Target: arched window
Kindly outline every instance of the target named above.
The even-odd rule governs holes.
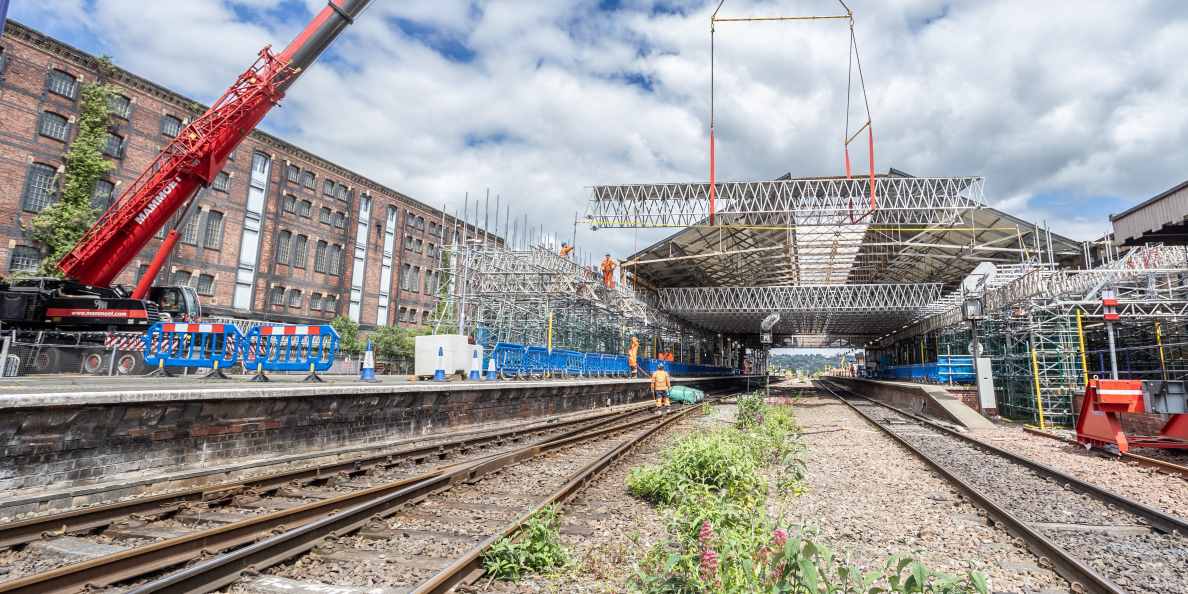
[[[131,110],[131,99],[124,95],[116,93],[109,96],[108,103],[109,110],[112,114],[125,120],[129,119]]]
[[[39,269],[42,257],[40,251],[36,248],[29,246],[24,246],[18,245],[11,249],[9,264],[9,273],[16,273],[20,272],[31,273],[35,272]]]
[[[180,132],[182,128],[182,121],[181,119],[171,115],[163,115],[161,122],[161,133],[171,138],[176,137]]]
[[[276,306],[284,306],[285,288],[283,287],[277,286],[272,288],[270,296],[270,304]]]
[[[111,204],[114,192],[114,184],[110,181],[101,179],[96,181],[96,184],[92,194],[91,203],[92,207],[101,210],[106,210]]]
[[[44,136],[65,142],[68,136],[69,126],[67,118],[56,113],[46,111],[41,114],[39,125],[39,133]]]
[[[290,289],[288,293],[288,307],[293,308],[300,308],[302,304],[302,292],[298,289]]]
[[[282,206],[284,212],[293,213],[297,212],[296,211],[297,200],[296,196],[290,194],[284,196]]]
[[[53,185],[56,169],[52,166],[40,163],[32,163],[30,167],[22,200],[22,209],[31,212],[39,212],[55,201],[55,194]]]
[[[303,200],[299,203],[297,212],[299,216],[307,218],[311,217],[312,205],[311,201],[307,200]]]
[[[305,268],[307,253],[307,244],[308,238],[304,235],[298,235],[294,237],[292,247],[292,254],[290,260],[291,265],[298,268]]]
[[[52,93],[72,99],[76,98],[78,86],[78,81],[73,75],[61,70],[54,69],[49,71],[47,79],[47,90]]]
[[[278,263],[287,264],[289,261],[291,232],[287,230],[282,230],[278,235],[276,247],[276,260]]]

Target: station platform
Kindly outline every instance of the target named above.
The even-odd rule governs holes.
[[[388,442],[511,421],[573,413],[652,400],[649,379],[565,379],[530,381],[489,381],[413,382],[401,377],[383,377],[377,382],[361,382],[354,378],[328,376],[324,383],[301,382],[302,376],[277,374],[268,383],[247,382],[247,375],[224,380],[177,377],[108,378],[77,376],[43,376],[0,380],[0,502],[13,493],[47,492],[85,494],[87,486],[109,481],[192,471],[248,458],[266,458]],[[713,390],[758,388],[762,376],[726,376],[710,378],[674,378],[674,383]],[[51,501],[22,498],[26,511]]]
[[[840,376],[828,376],[825,380],[841,387],[896,407],[971,430],[981,430],[995,428],[992,422],[970,407],[959,397],[950,393],[945,387],[938,385],[888,380],[879,380]]]

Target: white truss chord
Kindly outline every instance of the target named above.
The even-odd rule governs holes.
[[[676,314],[722,312],[742,313],[755,312],[811,311],[824,313],[861,311],[866,312],[914,312],[941,298],[941,284],[920,283],[914,284],[821,285],[746,287],[707,287],[659,289],[660,308]]]
[[[806,226],[864,224],[875,225],[951,225],[960,221],[962,213],[983,206],[983,177],[881,177],[876,179],[873,203],[868,179],[827,178],[718,183],[715,204],[716,224],[752,226]],[[594,226],[612,228],[693,226],[704,224],[709,216],[709,183],[670,183],[664,184],[613,185],[594,186],[587,212],[587,221]]]

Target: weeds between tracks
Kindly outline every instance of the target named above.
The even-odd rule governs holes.
[[[632,469],[626,484],[633,495],[657,504],[666,513],[670,540],[651,549],[631,585],[643,594],[764,593],[831,594],[921,593],[926,594],[987,594],[986,578],[975,571],[960,577],[933,572],[909,556],[894,556],[878,571],[863,572],[801,530],[788,529],[768,514],[768,493],[773,488],[796,494],[803,485],[804,467],[799,429],[789,408],[766,405],[760,392],[739,398],[735,425],[686,436],[664,451],[661,463]]]

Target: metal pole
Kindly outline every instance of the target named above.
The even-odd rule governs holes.
[[[7,363],[10,347],[12,340],[12,336],[5,336],[0,346],[0,377],[6,377]]]
[[[1041,395],[1041,389],[1037,355],[1033,345],[1031,351],[1032,366],[1034,389],[1038,415],[1040,430],[1046,430],[1044,411]]]
[[[1159,353],[1161,374],[1164,381],[1168,381],[1168,376],[1166,364],[1164,347],[1162,339],[1161,324],[1159,320],[1154,321],[1155,331],[1155,335]]]
[[[1087,388],[1089,380],[1087,364],[1087,357],[1082,319],[1082,312],[1080,308],[1076,309],[1076,320],[1082,369],[1083,383],[1083,388]]]
[[[1111,379],[1116,380],[1118,379],[1118,371],[1114,331],[1112,322],[1106,322],[1106,326],[1111,368]]]

